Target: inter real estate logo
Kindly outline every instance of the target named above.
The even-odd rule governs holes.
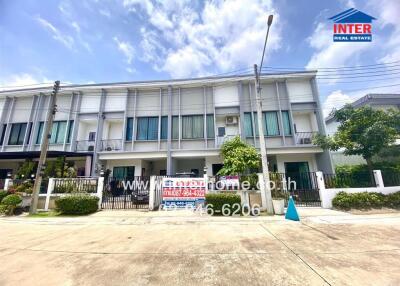
[[[328,19],[334,21],[333,30],[333,42],[372,42],[372,21],[377,19],[373,17],[353,8],[351,8]]]

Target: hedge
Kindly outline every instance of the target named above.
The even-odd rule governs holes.
[[[363,209],[380,208],[384,207],[397,209],[400,208],[400,192],[393,193],[388,195],[385,195],[381,193],[371,192],[353,193],[339,192],[335,197],[332,202],[333,207],[339,209],[345,210],[354,209]]]
[[[4,190],[0,190],[0,204],[2,200],[2,199],[6,197],[9,193],[8,192]]]
[[[99,197],[81,194],[77,195],[71,195],[57,198],[55,201],[56,209],[58,211],[62,214],[78,214],[76,215],[85,214],[95,213],[98,209]]]
[[[232,215],[234,211],[235,213],[240,214],[241,208],[240,210],[241,200],[240,195],[229,193],[217,193],[213,194],[206,194],[205,198],[206,202],[206,207],[209,209],[213,210],[213,215],[223,215],[223,206],[226,205],[225,207],[225,211],[226,213],[229,208],[229,215]],[[233,206],[236,204],[239,204],[239,211],[237,206]]]
[[[1,200],[1,205],[0,212],[2,213],[6,213],[7,215],[11,215],[13,214],[16,207],[22,202],[22,198],[19,195],[15,194],[9,194]]]

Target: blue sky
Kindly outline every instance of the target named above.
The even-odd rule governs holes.
[[[378,71],[382,75],[375,77],[349,78],[348,74],[333,74],[334,79],[319,79],[320,93],[327,113],[331,109],[370,92],[400,92],[400,78],[396,73],[396,64],[383,64],[400,62],[400,0],[382,1],[377,0],[353,1],[270,0],[204,1],[98,0],[0,0],[0,86],[16,86],[49,82],[57,79],[67,83],[91,83],[179,78],[212,75],[235,71],[244,72],[260,60],[265,32],[267,15],[273,13],[275,17],[270,36],[265,64],[272,67],[317,68],[379,64],[383,65]],[[378,19],[373,24],[373,43],[332,43],[332,24],[328,18],[349,8],[356,8]],[[382,88],[368,89],[375,86],[387,86]]]

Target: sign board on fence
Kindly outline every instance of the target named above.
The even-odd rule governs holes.
[[[219,179],[220,183],[222,186],[224,188],[233,190],[235,188],[239,188],[239,176],[235,176],[235,175],[233,176],[221,176]]]
[[[162,184],[162,188],[163,206],[174,206],[178,207],[183,208],[189,205],[196,206],[204,203],[205,199],[205,182],[204,178],[163,178]]]

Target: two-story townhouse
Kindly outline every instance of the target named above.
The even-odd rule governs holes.
[[[215,175],[221,167],[220,146],[228,139],[237,135],[259,149],[258,131],[256,116],[254,76],[247,75],[176,80],[62,86],[57,98],[57,111],[49,148],[50,159],[61,155],[74,161],[81,175],[98,175],[102,168],[117,177],[190,173],[202,175],[205,166],[209,175]],[[262,95],[263,124],[270,169],[277,172],[303,172],[320,170],[332,173],[330,154],[312,144],[312,135],[318,132],[325,133],[325,129],[314,71],[275,74],[266,74],[261,77]],[[49,110],[49,95],[52,88],[37,88],[35,89],[13,90],[0,92],[0,131],[1,137],[0,168],[3,173],[16,168],[26,158],[38,159],[44,121]]]
[[[387,110],[391,109],[396,110],[400,110],[400,94],[386,93],[388,94],[382,93],[384,94],[373,93],[375,94],[367,94],[351,103],[350,103],[353,108],[358,108],[368,106],[374,109]],[[331,152],[332,161],[335,166],[344,165],[351,165],[366,164],[366,162],[361,156],[357,155],[352,155],[348,156],[344,155],[342,150],[337,150],[339,151]],[[336,133],[339,125],[332,113],[325,118],[326,128],[328,135],[332,135]],[[396,142],[397,145],[400,145],[400,141],[399,138]]]

